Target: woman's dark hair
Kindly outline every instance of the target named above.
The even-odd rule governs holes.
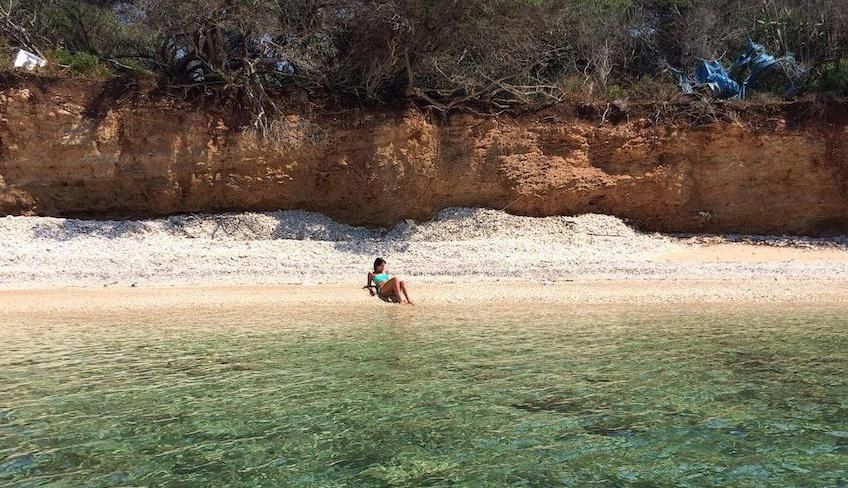
[[[386,262],[383,258],[379,258],[379,256],[374,262],[374,270],[376,271],[379,266],[385,264]]]

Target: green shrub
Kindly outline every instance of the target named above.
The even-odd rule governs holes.
[[[808,75],[807,91],[848,92],[848,21],[843,0],[759,0],[728,7],[728,0],[333,0],[191,0],[140,0],[136,1],[78,0],[2,0],[3,8],[15,22],[0,23],[0,54],[19,48],[48,53],[52,67],[67,66],[67,71],[83,76],[106,76],[128,70],[178,87],[206,83],[204,90],[228,90],[262,114],[275,105],[270,98],[275,91],[300,89],[309,95],[359,103],[390,104],[410,99],[441,110],[468,108],[475,111],[496,112],[541,106],[558,100],[673,99],[679,91],[665,69],[669,66],[689,72],[698,60],[724,57],[725,66],[745,48],[749,36],[779,57],[791,51],[804,66],[820,66]],[[770,89],[765,79],[757,89],[781,97],[786,83],[779,78]]]
[[[609,84],[606,88],[606,92],[605,94],[606,98],[610,100],[621,99],[626,98],[626,93],[625,89],[621,86],[617,84]]]
[[[100,77],[109,77],[112,73],[110,67],[100,62],[97,56],[86,52],[77,52],[73,53],[64,49],[57,49],[48,56],[53,58],[54,62],[62,66],[66,66],[73,74]]]
[[[583,77],[575,75],[568,75],[559,79],[556,84],[565,101],[573,103],[588,103],[594,101],[593,92],[593,86]]]
[[[843,58],[838,61],[827,63],[813,73],[811,73],[810,83],[810,87],[813,91],[838,93],[839,94],[848,95],[848,58]]]
[[[626,90],[628,98],[636,100],[667,101],[675,99],[680,95],[680,89],[676,81],[669,75],[663,76],[645,76],[632,82],[628,85]]]

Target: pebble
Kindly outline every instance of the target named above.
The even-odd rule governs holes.
[[[758,245],[793,246],[813,249],[839,247],[848,249],[847,238],[817,239],[758,236],[675,236],[639,232],[616,217],[594,214],[537,218],[515,216],[502,211],[470,208],[450,208],[428,222],[403,221],[389,229],[372,229],[341,224],[321,214],[302,211],[253,212],[201,215],[185,215],[146,220],[104,221],[35,217],[0,217],[0,288],[32,288],[62,286],[101,286],[118,282],[140,286],[178,284],[234,284],[339,283],[363,281],[377,255],[388,259],[390,270],[423,282],[474,282],[485,281],[551,283],[589,279],[618,280],[844,279],[848,278],[848,262],[682,263],[662,259],[671,251],[723,242],[748,242]]]

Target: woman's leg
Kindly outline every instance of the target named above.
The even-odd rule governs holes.
[[[399,285],[402,292],[406,299],[407,303],[415,305],[414,304],[408,294],[408,293],[405,281],[401,280],[400,282],[399,280]]]
[[[394,289],[395,289],[394,293],[395,295],[398,299],[401,304],[405,303],[403,296],[403,291],[401,285],[402,281],[395,278],[394,281]]]
[[[381,286],[380,291],[381,295],[389,298],[394,296],[398,299],[399,303],[403,303],[403,297],[401,288],[399,282],[398,278],[392,278]]]

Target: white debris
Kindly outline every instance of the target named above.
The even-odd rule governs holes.
[[[26,69],[31,71],[37,67],[43,67],[47,65],[47,60],[33,53],[20,49],[17,54],[14,61],[14,67]]]

